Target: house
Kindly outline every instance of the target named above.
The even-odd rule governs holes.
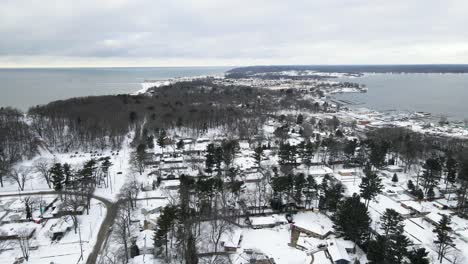
[[[329,167],[323,166],[319,166],[321,167],[311,167],[308,171],[308,175],[311,175],[315,177],[322,177],[328,174],[332,174],[334,172]]]
[[[324,239],[331,235],[334,231],[333,226],[333,222],[325,215],[320,213],[310,212],[301,212],[293,216],[293,222],[291,225],[291,237],[290,244],[295,247],[297,246],[299,235],[303,234],[309,237]]]
[[[354,169],[342,169],[338,171],[338,174],[341,176],[355,176],[356,174],[356,170]]]
[[[0,240],[13,240],[18,239],[19,236],[30,238],[32,238],[35,232],[38,225],[32,222],[25,222],[23,223],[13,223],[5,224],[0,227]]]
[[[243,173],[242,178],[245,183],[253,183],[260,182],[264,177],[261,173],[255,170],[247,170]]]
[[[222,246],[226,252],[236,252],[239,247],[240,249],[240,245],[242,240],[242,230],[240,229],[236,229],[232,232],[228,233],[223,233],[223,234],[220,240]]]
[[[403,168],[399,166],[394,165],[390,165],[386,167],[386,170],[390,172],[396,173],[397,172],[403,172]]]
[[[49,237],[53,240],[58,240],[62,238],[73,226],[73,219],[71,219],[71,216],[64,216],[58,219],[49,220],[54,222],[51,226],[48,232]]]
[[[262,252],[252,249],[244,249],[244,252],[237,258],[243,261],[239,263],[260,264],[275,264],[275,261],[271,258],[270,258]],[[240,262],[236,262],[234,263],[238,263]]]
[[[278,216],[274,215],[273,215],[268,216],[250,217],[250,224],[253,229],[267,228],[271,228],[276,226],[279,225],[285,224],[287,223],[286,219],[282,220]]]
[[[335,240],[333,240],[328,242],[328,244],[327,251],[331,259],[334,264],[347,264],[351,263],[351,260],[346,249]]]
[[[180,181],[179,179],[176,179],[172,180],[165,180],[161,181],[161,187],[162,187],[169,190],[178,190],[180,185]]]

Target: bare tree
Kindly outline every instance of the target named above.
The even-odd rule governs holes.
[[[114,227],[117,242],[122,245],[123,245],[124,249],[125,257],[125,263],[128,263],[129,259],[128,241],[130,237],[130,233],[129,216],[125,210],[120,210],[115,220]]]
[[[32,217],[32,210],[33,200],[30,199],[32,198],[28,196],[20,200],[24,203],[25,207],[26,219],[30,220]]]
[[[49,188],[51,188],[51,175],[50,170],[51,166],[50,162],[46,159],[40,159],[34,163],[34,167],[37,173],[39,173],[45,180]]]
[[[25,183],[30,179],[31,179],[30,175],[31,169],[30,167],[21,167],[17,169],[16,168],[11,170],[11,178],[17,183],[19,190],[24,191]]]
[[[217,253],[218,251],[218,246],[221,239],[223,235],[227,235],[232,232],[232,227],[230,223],[224,219],[216,217],[211,221],[210,222],[211,228],[210,239],[214,246],[214,252]]]
[[[0,254],[5,250],[6,250],[11,247],[11,241],[5,240],[0,240]],[[4,236],[7,235],[7,232],[2,230],[1,232],[0,230],[0,236]]]
[[[28,229],[22,229],[18,231],[17,237],[17,241],[22,253],[23,258],[27,261],[29,260],[30,250],[30,245],[29,241],[30,237],[30,233]]]
[[[81,195],[69,195],[65,197],[64,201],[61,206],[62,206],[62,211],[66,212],[66,214],[70,216],[73,222],[75,235],[77,233],[78,223],[78,219],[79,209],[85,207],[86,203],[83,199]]]

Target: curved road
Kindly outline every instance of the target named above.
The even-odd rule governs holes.
[[[92,251],[88,256],[86,263],[89,264],[95,264],[103,243],[106,239],[109,233],[109,229],[113,224],[115,218],[117,214],[119,202],[115,202],[110,201],[105,198],[98,196],[92,195],[91,197],[103,203],[107,208],[105,217],[101,225],[97,235],[97,239]],[[24,192],[13,194],[0,194],[0,198],[9,197],[27,196],[38,195],[45,195],[56,194],[81,195],[79,192],[65,191],[60,192],[56,191],[37,191],[35,192]]]

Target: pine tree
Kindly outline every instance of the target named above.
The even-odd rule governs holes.
[[[398,177],[396,173],[395,172],[392,178],[392,182],[397,183],[398,181]]]
[[[207,145],[207,146],[205,158],[205,170],[206,172],[211,174],[213,171],[213,167],[215,164],[215,150],[216,148],[214,144],[212,143],[211,143]]]
[[[263,149],[261,145],[259,144],[258,146],[254,148],[254,158],[256,162],[258,167],[261,167],[261,162],[263,155]]]
[[[371,221],[366,205],[360,201],[360,196],[354,194],[353,196],[346,199],[343,202],[339,203],[337,210],[333,216],[332,219],[335,229],[338,234],[342,234],[345,238],[350,240],[360,245],[367,236],[370,228],[370,223]]]
[[[132,154],[131,161],[132,165],[137,169],[141,176],[145,168],[145,163],[147,158],[146,149],[146,145],[142,143],[140,143]]]
[[[415,190],[415,186],[412,180],[409,180],[407,184],[408,189],[412,192],[413,191]]]
[[[380,218],[381,222],[381,227],[380,227],[384,233],[384,237],[388,238],[387,237],[392,234],[395,234],[398,230],[403,228],[403,224],[402,223],[404,219],[402,215],[397,212],[393,209],[389,209],[387,208],[384,213]]]
[[[427,252],[425,248],[421,248],[410,251],[408,254],[408,258],[410,262],[410,264],[428,264],[430,263],[428,258],[427,257],[429,252]]]
[[[294,187],[295,193],[294,197],[296,202],[300,204],[301,202],[302,204],[302,196],[303,190],[306,184],[306,180],[304,175],[303,173],[299,173],[294,179]]]
[[[166,140],[167,134],[165,130],[163,129],[161,129],[159,133],[158,139],[157,140],[157,144],[164,150],[166,144]]]
[[[214,160],[216,167],[218,176],[222,175],[221,174],[221,167],[223,160],[223,150],[221,146],[216,146],[214,153]]]
[[[198,259],[196,247],[196,242],[194,237],[193,234],[189,234],[187,241],[187,247],[185,255],[185,263],[188,264],[198,264]]]
[[[441,264],[446,253],[446,251],[453,243],[452,229],[450,225],[451,225],[451,219],[450,217],[446,215],[442,215],[441,219],[436,226],[436,228],[432,231],[437,234],[437,239],[433,242],[438,245],[437,248],[438,258],[439,259]]]
[[[387,239],[386,241],[385,237],[378,235],[375,240],[373,240],[369,241],[368,246],[367,254],[367,258],[370,262],[368,263],[373,264],[388,264],[384,262],[386,261],[386,250],[387,244],[386,246]]]
[[[63,170],[62,165],[61,163],[55,163],[50,170],[51,177],[54,188],[55,191],[59,191],[63,190],[63,184],[65,179]]]
[[[300,124],[299,125],[303,123],[304,118],[302,114],[300,114],[297,116],[296,123],[296,124]]]
[[[362,198],[366,201],[366,207],[368,207],[371,200],[373,199],[382,192],[383,188],[382,181],[378,176],[377,174],[371,171],[369,167],[364,171],[366,175],[362,178],[361,183],[359,186],[360,188]]]
[[[184,141],[182,139],[178,141],[176,147],[178,148],[176,149],[183,150],[184,149],[184,145],[185,145]]]
[[[460,186],[457,193],[458,195],[457,200],[457,212],[460,213],[465,213],[466,211],[466,207],[468,192],[468,155],[464,154],[465,158],[461,161],[458,172],[458,179],[457,179]]]
[[[433,200],[435,196],[434,187],[433,186],[429,187],[429,188],[427,192],[427,196],[428,200],[432,200],[431,201]]]
[[[343,185],[339,182],[337,182],[329,187],[325,192],[325,196],[326,206],[329,211],[335,211],[337,208],[338,204],[342,198],[343,196],[342,192],[343,188]]]
[[[407,249],[411,244],[408,238],[404,234],[404,226],[403,222],[404,218],[399,213],[392,209],[387,209],[381,217],[381,229],[384,233],[382,235],[378,235],[376,239],[369,242],[368,253],[368,257],[371,263],[388,264],[399,264],[404,263],[405,257],[409,254]]]
[[[169,241],[172,245],[172,239],[173,238],[169,239],[170,234],[169,234],[172,230],[177,220],[177,213],[178,211],[176,207],[168,205],[163,208],[161,212],[160,216],[157,221],[157,229],[154,236],[154,244],[156,251],[156,255],[162,255],[164,248],[164,255],[168,258],[169,248]]]
[[[402,264],[404,260],[405,256],[407,256],[408,252],[407,248],[411,245],[410,240],[404,235],[403,227],[402,229],[398,229],[397,232],[391,235],[387,238],[388,243],[386,244],[388,245],[387,250],[387,259],[389,259],[389,263],[396,264]]]
[[[423,188],[426,194],[427,194],[428,189],[431,187],[435,187],[440,179],[441,175],[442,168],[441,164],[437,158],[428,158],[423,166],[422,182],[423,180]]]
[[[63,173],[65,178],[64,183],[65,184],[68,189],[72,179],[72,170],[70,164],[66,163],[64,163],[63,166]]]

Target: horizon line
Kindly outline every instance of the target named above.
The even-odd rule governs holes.
[[[109,68],[107,69],[138,68],[232,68],[255,67],[261,67],[284,66],[468,66],[468,63],[420,63],[422,64],[414,63],[388,64],[362,64],[356,63],[358,64],[263,64],[241,65],[189,65],[167,66],[86,66],[82,65],[70,66],[10,66],[4,67],[0,66],[0,70],[21,69],[102,69]]]

